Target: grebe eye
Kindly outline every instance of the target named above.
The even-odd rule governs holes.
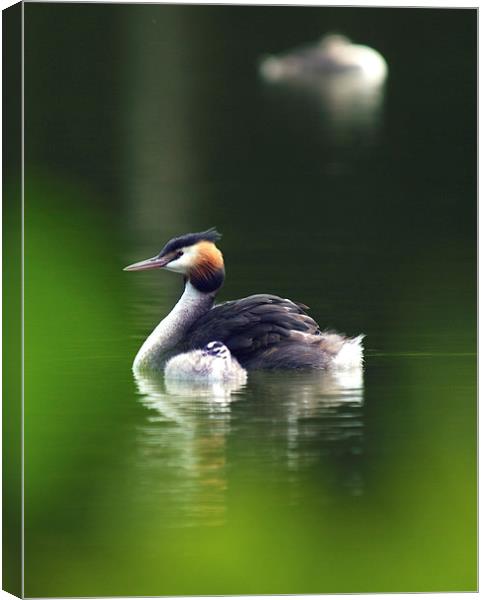
[[[175,259],[177,259],[184,255],[183,251],[178,251],[175,256]]]

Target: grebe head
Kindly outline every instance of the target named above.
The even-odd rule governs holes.
[[[202,350],[205,355],[219,358],[226,359],[230,357],[230,352],[228,348],[222,342],[216,341],[211,341]]]
[[[224,263],[222,253],[214,244],[221,236],[214,227],[204,232],[186,234],[172,239],[166,244],[157,256],[125,267],[125,271],[137,271],[162,268],[184,275],[196,289],[202,292],[209,293],[216,291],[222,286],[224,279]]]

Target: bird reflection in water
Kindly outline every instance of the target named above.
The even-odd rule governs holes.
[[[134,373],[142,404],[148,409],[147,423],[140,428],[140,467],[146,474],[146,490],[150,499],[157,496],[165,503],[168,514],[174,510],[178,516],[182,511],[185,526],[208,525],[219,525],[225,521],[225,495],[227,487],[226,464],[226,445],[231,426],[230,404],[239,398],[245,382],[238,380],[232,380],[217,382],[165,379],[161,373]],[[181,519],[173,519],[178,525]]]
[[[135,373],[136,380],[142,404],[150,411],[139,431],[139,470],[142,474],[147,501],[163,504],[169,521],[187,526],[214,526],[223,524],[226,519],[230,479],[237,476],[238,464],[254,464],[253,475],[269,481],[274,472],[282,473],[288,487],[284,500],[289,504],[297,502],[302,477],[322,461],[337,478],[337,493],[360,495],[363,489],[359,467],[363,446],[363,372],[361,368],[338,372],[253,372],[246,385],[239,382],[207,383],[184,381],[167,381],[160,375]],[[231,448],[229,469],[228,453],[229,443]]]
[[[296,102],[302,109],[301,100],[306,100],[307,110],[311,107],[323,117],[324,134],[329,136],[333,142],[340,145],[352,142],[357,138],[362,142],[371,143],[377,132],[381,119],[381,108],[384,96],[384,85],[388,70],[386,62],[376,50],[362,45],[354,44],[345,36],[333,34],[323,36],[317,43],[273,56],[265,56],[260,62],[259,71],[263,80],[271,85],[279,95],[291,105],[294,112]],[[297,114],[302,118],[305,111],[299,110]]]

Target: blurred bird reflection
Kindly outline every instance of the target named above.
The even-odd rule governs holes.
[[[247,385],[234,382],[214,384],[164,380],[161,375],[135,374],[142,404],[149,410],[145,423],[139,429],[139,468],[148,503],[153,501],[153,495],[157,496],[168,515],[177,515],[176,523],[180,523],[180,513],[185,526],[195,526],[200,523],[218,525],[225,523],[230,483],[229,450],[235,443],[250,466],[255,452],[258,462],[263,456],[268,483],[276,471],[296,491],[299,478],[308,469],[323,462],[332,474],[328,494],[336,482],[338,493],[358,495],[364,490],[359,466],[359,457],[363,451],[363,374],[361,368],[343,372],[253,373]],[[289,493],[284,501],[290,504],[295,501],[295,494]],[[268,412],[273,417],[267,420]]]

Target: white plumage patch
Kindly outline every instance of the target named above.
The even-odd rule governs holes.
[[[339,369],[348,369],[361,367],[363,363],[363,348],[362,341],[365,335],[360,335],[355,338],[349,339],[345,342],[341,349],[334,358],[332,362],[332,366]]]
[[[192,245],[194,246],[186,247],[179,250],[184,253],[178,258],[169,262],[165,268],[171,271],[184,274],[188,272],[196,263],[198,258],[198,250],[196,245]]]

